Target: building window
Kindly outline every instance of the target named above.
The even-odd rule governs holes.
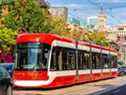
[[[126,40],[126,36],[124,36],[125,41]]]
[[[120,36],[117,36],[117,41],[120,41]]]

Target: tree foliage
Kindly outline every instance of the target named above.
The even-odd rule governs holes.
[[[51,23],[50,21],[51,25],[51,31],[49,32],[53,33],[63,36],[65,35],[61,33],[64,31],[65,33],[67,31],[65,27],[66,22],[65,21],[62,17],[58,16],[52,16],[51,19]]]
[[[8,47],[15,45],[16,42],[15,39],[17,35],[17,32],[12,30],[13,29],[1,28],[0,29],[0,48],[4,51],[6,51]]]
[[[106,39],[105,32],[90,32],[88,35],[89,40],[97,44],[105,46],[109,46],[109,41],[110,40]]]
[[[14,3],[7,6],[8,5],[2,5],[5,7],[3,13],[3,15],[1,17],[3,21],[4,25],[4,27],[10,28],[15,30],[24,29],[28,32],[44,32],[48,33],[49,32],[53,33],[60,34],[61,31],[64,31],[65,20],[61,17],[52,16],[49,12],[48,9],[48,6],[46,5],[47,7],[43,7],[43,5],[38,1],[40,0],[15,0]]]
[[[10,46],[15,44],[15,33],[19,33],[19,30],[23,30],[22,29],[28,32],[44,32],[48,33],[48,32],[57,34],[61,35],[61,33],[60,32],[65,30],[64,26],[65,24],[64,18],[63,20],[62,17],[55,17],[50,14],[48,10],[48,6],[46,4],[46,7],[42,5],[39,1],[40,0],[14,0],[14,2],[9,3],[3,2],[2,6],[1,7],[0,24],[0,30],[2,34],[0,34],[0,41],[5,44],[3,44],[2,43],[1,48]],[[18,32],[15,32],[16,31]]]
[[[51,31],[50,19],[48,11],[48,8],[44,7],[42,7],[42,5],[37,1],[39,0],[15,0],[13,4],[7,6],[9,7],[9,11],[8,15],[4,16],[6,15],[3,16],[4,22],[5,27],[10,28],[16,30],[23,28],[24,29],[28,31],[29,32],[43,32],[41,31],[47,32]]]
[[[3,27],[7,27],[1,29],[7,29],[8,27],[8,31],[17,31],[21,29],[23,29],[27,31],[28,32],[39,32],[54,33],[60,35],[64,37],[67,37],[72,38],[78,40],[84,40],[91,41],[98,44],[107,45],[109,44],[108,40],[106,40],[104,32],[93,32],[85,33],[84,29],[80,29],[80,27],[78,28],[79,27],[66,28],[66,24],[65,20],[61,17],[51,16],[51,15],[48,10],[48,5],[47,7],[43,7],[40,2],[37,2],[40,0],[14,0],[14,2],[8,5],[6,4],[2,5],[2,13],[0,17],[0,26]],[[12,39],[9,41],[12,41],[12,43],[16,43],[13,40],[13,36]],[[11,35],[7,33],[6,35],[10,36],[8,35]],[[12,33],[16,34],[14,32],[10,32]],[[7,42],[8,44],[11,42]],[[3,42],[5,42],[4,40]]]

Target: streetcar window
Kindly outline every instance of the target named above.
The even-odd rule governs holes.
[[[106,68],[111,68],[112,66],[113,59],[111,55],[109,54],[102,54],[102,64],[103,68],[108,69]]]
[[[51,60],[51,70],[55,70],[53,71],[60,70],[74,70],[75,68],[75,50],[74,49],[70,49],[61,47],[54,47],[53,50]]]
[[[102,64],[104,69],[110,68],[109,67],[107,61],[107,54],[102,54]]]
[[[75,64],[76,66],[75,61],[76,63],[75,58],[75,50],[73,49],[63,48],[63,52],[62,55],[63,53],[62,58],[63,65],[62,63],[63,70],[74,70],[75,68]]]
[[[89,58],[89,52],[79,50],[78,55],[79,56],[78,59],[79,64],[78,68],[81,69],[90,69]]]
[[[112,68],[116,68],[117,66],[117,57],[116,56],[112,56],[112,59],[111,64]]]
[[[68,58],[67,49],[64,48],[63,51],[62,59],[63,63],[62,66],[63,70],[67,70],[68,66]]]
[[[100,69],[101,67],[100,57],[100,53],[97,53],[93,52],[92,55],[92,69]]]
[[[71,49],[68,49],[68,55],[67,53],[68,57],[68,69],[72,70],[75,69],[75,61],[76,63],[75,58],[75,50]]]
[[[82,59],[84,60],[85,68],[90,69],[90,60],[89,62],[90,57],[89,52],[85,52],[84,57],[86,59]]]
[[[102,68],[106,69],[109,68],[116,68],[117,66],[117,56],[114,56],[110,54],[102,54],[101,62],[102,64]]]
[[[17,61],[15,65],[15,69],[25,69],[30,70],[35,69],[33,70],[43,69],[47,69],[48,65],[48,60],[49,56],[50,46],[46,44],[36,43],[25,43],[21,44],[18,44],[17,47]]]
[[[59,59],[60,47],[54,47],[52,52],[51,61],[51,70],[55,70],[53,71],[59,70],[59,64],[61,64],[57,62],[59,62]]]
[[[92,69],[95,69],[96,67],[96,62],[95,57],[95,53],[92,53]]]
[[[78,54],[78,60],[79,64],[78,67],[79,69],[83,69],[84,65],[83,67],[84,60],[83,62],[84,55],[83,51],[79,51]]]
[[[100,53],[96,53],[95,56],[96,67],[94,68],[99,69],[101,69],[101,64],[100,60],[101,62],[100,57]]]
[[[107,60],[108,68],[111,68],[111,57],[109,53],[107,56]]]
[[[47,69],[48,65],[48,62],[50,50],[50,46],[46,44],[45,44],[43,45],[42,45],[40,50],[38,54],[38,62],[39,60],[38,65],[39,65],[41,69]]]

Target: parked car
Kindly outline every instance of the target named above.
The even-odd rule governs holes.
[[[0,95],[12,95],[13,94],[12,91],[12,83],[11,78],[9,74],[5,68],[1,66],[0,67]]]
[[[118,69],[119,75],[126,75],[126,66],[122,66],[124,67],[119,67]]]
[[[3,66],[9,73],[11,77],[13,69],[13,64],[15,63],[1,63],[0,66]]]

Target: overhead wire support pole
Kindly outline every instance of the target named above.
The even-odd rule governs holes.
[[[92,58],[92,47],[91,49],[92,42],[91,41],[89,42],[90,48],[89,54],[90,58],[89,57],[90,64],[90,73],[92,74],[93,65]]]
[[[75,54],[76,52],[75,56],[76,54],[76,71],[77,81],[79,77],[79,73],[78,68],[79,70],[78,63],[78,42],[77,38],[75,44],[76,48],[75,46],[76,50]]]

